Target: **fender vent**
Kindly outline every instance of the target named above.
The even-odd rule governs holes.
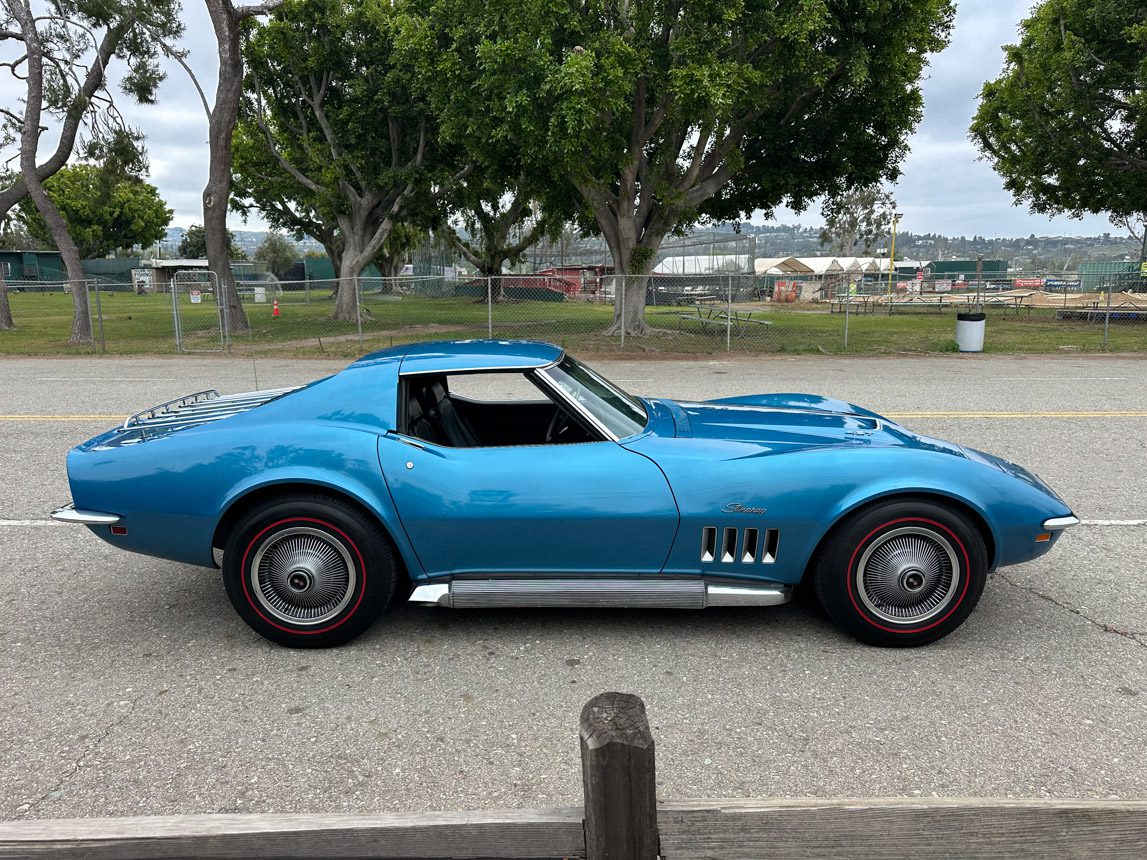
[[[706,563],[714,561],[716,551],[716,527],[704,527],[702,531],[701,562]]]
[[[766,529],[762,531],[757,528],[745,528],[742,535],[739,529],[725,526],[720,532],[719,560],[721,564],[734,562],[771,564],[776,562],[779,544],[779,529]],[[703,527],[701,539],[701,552],[700,559],[702,563],[712,563],[718,559],[718,527]]]

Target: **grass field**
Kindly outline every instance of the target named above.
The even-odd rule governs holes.
[[[612,306],[577,302],[497,302],[490,313],[485,303],[468,298],[430,298],[368,295],[364,300],[363,341],[360,345],[356,324],[330,321],[331,302],[316,295],[306,304],[301,294],[287,294],[276,319],[269,304],[246,305],[251,332],[233,338],[231,352],[350,357],[389,344],[420,340],[485,337],[491,324],[495,337],[549,340],[581,353],[621,353],[620,340],[600,334],[612,319]],[[848,349],[844,343],[844,317],[814,305],[740,305],[771,325],[746,325],[744,335],[730,338],[733,353],[922,353],[955,351],[955,311],[904,312],[891,316],[881,313],[850,316]],[[1007,354],[1103,350],[1103,324],[1055,320],[1053,311],[1020,312],[989,308],[984,351]],[[102,292],[99,299],[106,352],[113,354],[159,354],[176,352],[171,296]],[[98,323],[96,347],[69,345],[72,308],[70,295],[62,293],[11,293],[10,300],[17,329],[0,333],[0,355],[61,355],[100,352]],[[722,324],[703,324],[681,317],[689,309],[649,307],[646,318],[656,331],[647,337],[628,337],[623,350],[628,353],[671,354],[717,354],[726,352],[726,332]],[[217,308],[210,302],[194,305],[183,295],[179,309],[184,348],[188,351],[220,351]],[[1120,352],[1147,351],[1147,325],[1121,322],[1110,325],[1108,350]]]

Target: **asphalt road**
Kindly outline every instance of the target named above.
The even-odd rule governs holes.
[[[730,609],[699,612],[455,611],[398,606],[361,639],[337,651],[303,652],[274,647],[247,629],[230,608],[216,572],[118,552],[81,529],[42,522],[51,507],[68,500],[63,458],[68,448],[110,425],[114,417],[205,386],[234,391],[304,381],[339,369],[330,362],[226,359],[6,359],[0,362],[0,671],[0,819],[229,812],[349,812],[571,805],[581,802],[576,720],[583,702],[604,689],[638,693],[646,702],[658,748],[658,792],[665,797],[904,795],[1147,798],[1147,420],[1147,361],[1136,358],[949,357],[907,359],[818,358],[595,362],[634,392],[696,399],[769,390],[829,393],[894,415],[911,427],[1010,457],[1040,472],[1090,524],[1069,532],[1049,557],[993,575],[978,610],[956,634],[928,648],[900,652],[864,647],[841,635],[807,599],[776,609]]]

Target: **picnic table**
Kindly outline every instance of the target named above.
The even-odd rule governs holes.
[[[856,294],[850,295],[838,294],[830,300],[830,314],[839,311],[844,313],[847,307],[853,309],[853,312],[872,313],[875,309],[878,297],[870,294]]]
[[[679,294],[674,298],[673,303],[677,305],[687,305],[694,306],[704,303],[713,303],[717,302],[719,298],[715,293],[705,292],[686,291]]]
[[[944,307],[953,304],[950,300],[943,296],[934,296],[911,295],[894,298],[888,303],[890,314],[902,309],[919,309],[923,310],[934,309],[938,312],[942,312]]]
[[[704,331],[723,331],[728,329],[735,333],[737,337],[743,337],[756,326],[764,326],[766,332],[772,321],[755,317],[760,311],[753,309],[744,309],[724,307],[716,305],[700,305],[694,304],[691,312],[679,312],[678,317],[695,323]]]
[[[1014,309],[1017,316],[1019,315],[1021,308],[1026,306],[1022,303],[1029,296],[1023,295],[982,295],[978,304],[975,300],[961,302],[961,304],[973,307],[977,305],[984,306],[1002,306],[1006,309],[1010,308]],[[1032,305],[1026,305],[1030,317]]]

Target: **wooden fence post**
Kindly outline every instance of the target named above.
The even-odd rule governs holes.
[[[587,859],[595,860],[656,860],[659,848],[655,786],[654,744],[642,699],[632,694],[608,692],[594,697],[583,708],[580,719],[580,745],[582,762],[585,810],[584,825]]]

